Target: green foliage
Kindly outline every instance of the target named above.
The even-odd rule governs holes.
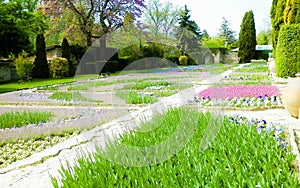
[[[224,38],[225,45],[229,45],[236,41],[235,37],[235,33],[230,27],[230,22],[223,17],[222,20],[222,22],[221,27],[220,27],[218,36],[222,38]]]
[[[275,59],[276,57],[276,75],[279,77],[284,77],[282,78],[291,77],[295,77],[295,73],[300,72],[300,54],[299,56],[300,50],[300,24],[293,24],[291,25],[286,25],[281,28],[278,39],[278,42]]]
[[[298,0],[287,0],[284,12],[284,22],[286,25],[291,24],[295,24],[300,23],[300,1]]]
[[[163,49],[162,45],[154,43],[153,45],[153,43],[149,43],[149,44],[142,46],[141,50],[142,54],[143,59],[144,58],[149,57],[156,57],[163,58],[164,53],[164,49]]]
[[[62,44],[62,58],[64,58],[68,60],[68,65],[69,69],[68,76],[74,76],[75,74],[75,68],[71,59],[71,50],[68,40],[65,38],[64,37]]]
[[[37,124],[41,122],[45,122],[49,120],[53,117],[53,114],[48,112],[29,112],[23,111],[25,112],[8,112],[0,115],[0,129],[7,128],[17,127],[21,127],[30,124]]]
[[[81,95],[79,92],[67,92],[58,91],[54,92],[51,96],[49,96],[50,99],[54,99],[68,101],[74,101],[91,102],[96,102],[100,103],[103,101],[98,100],[94,100]]]
[[[188,62],[188,57],[183,55],[182,54],[179,58],[179,65],[186,66]]]
[[[224,48],[225,46],[225,38],[223,37],[218,36],[216,37],[208,38],[204,38],[202,42],[203,42],[203,46],[209,48]]]
[[[25,79],[31,75],[33,67],[33,62],[29,60],[30,59],[24,57],[25,53],[24,51],[23,53],[18,55],[18,59],[17,57],[14,61],[14,63],[16,67],[16,71],[20,79],[24,80]]]
[[[242,23],[241,28],[239,35],[239,47],[238,56],[240,59],[240,63],[248,63],[253,59],[255,58],[256,40],[256,32],[254,18],[253,12],[252,10],[250,11],[245,13]]]
[[[259,134],[254,126],[248,126],[244,123],[238,124],[227,121],[230,118],[224,118],[224,121],[210,113],[200,113],[194,110],[176,108],[174,109],[169,109],[166,113],[157,115],[150,121],[144,123],[137,130],[121,136],[116,142],[105,147],[106,150],[99,149],[99,152],[78,158],[76,165],[69,165],[62,167],[60,171],[62,187],[179,187],[254,187],[258,186],[265,187],[296,187],[300,185],[297,178],[297,170],[292,168],[292,164],[295,159],[295,155],[288,151],[283,150],[270,133],[263,131]],[[201,143],[207,142],[208,138],[203,136],[208,129],[210,130],[216,126],[221,128],[217,131],[215,139],[206,150],[201,150]],[[152,162],[152,156],[158,158],[155,164],[131,167],[112,162],[106,156],[110,157],[117,161],[126,161],[130,165],[145,160],[145,162]],[[159,146],[163,143],[167,145],[163,145],[163,150],[158,149],[153,153],[148,154],[143,152],[129,153],[133,148],[145,148],[150,150],[153,147]],[[58,186],[60,179],[56,177],[51,177],[54,188]],[[172,155],[166,160],[158,160],[171,153]],[[175,147],[179,147],[178,151],[172,151]],[[173,136],[175,143],[170,141]],[[208,127],[211,121],[213,127]]]
[[[260,45],[271,45],[272,43],[272,30],[266,30],[268,31],[263,31],[258,34],[257,37],[257,44]]]
[[[36,34],[41,32],[45,30],[47,26],[44,15],[37,11],[33,11],[32,8],[35,7],[35,2],[31,2],[32,4],[26,1],[16,0],[18,1],[6,1],[0,4],[0,28],[5,28],[0,30],[0,55],[5,56],[11,53],[17,55],[24,50],[27,52],[33,52],[33,48]]]
[[[273,0],[271,10],[271,15],[272,31],[272,35],[273,41],[272,39],[273,49],[273,55],[276,56],[276,49],[278,40],[278,36],[280,29],[281,25],[285,24],[284,23],[284,12],[286,4],[286,0]]]
[[[69,63],[67,59],[66,58],[62,58],[58,57],[53,59],[52,59],[50,63],[50,73],[53,78],[63,78],[69,76]]]
[[[185,53],[193,52],[199,50],[200,44],[199,42],[202,36],[201,37],[201,32],[199,27],[195,21],[191,20],[190,19],[190,9],[189,11],[186,5],[185,5],[184,9],[180,10],[179,15],[179,27],[176,34],[177,38],[180,40],[178,45],[180,48],[182,55]]]
[[[33,75],[36,78],[48,78],[49,76],[49,69],[46,54],[45,47],[46,49],[45,43],[45,39],[43,34],[38,34],[36,37],[36,57],[34,62]]]
[[[172,30],[174,30],[178,21],[177,18],[179,11],[177,7],[174,7],[172,3],[168,2],[163,3],[162,4],[160,0],[153,0],[148,2],[147,8],[144,13],[145,17],[145,21],[148,28],[154,36],[155,37],[159,36],[157,35],[162,35],[168,37],[172,34]]]
[[[139,93],[135,91],[123,90],[119,90],[117,91],[116,92],[116,96],[117,96],[125,100],[127,104],[151,104],[157,101],[157,97],[153,96],[149,96],[148,94]]]

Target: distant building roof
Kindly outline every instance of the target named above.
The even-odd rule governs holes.
[[[271,50],[273,49],[272,45],[256,45],[256,50],[258,51]]]
[[[271,45],[256,45],[256,51],[257,51],[272,50],[273,48],[273,46]],[[240,49],[238,48],[234,48],[236,49],[232,49],[231,52],[236,52]]]

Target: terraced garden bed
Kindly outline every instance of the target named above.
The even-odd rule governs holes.
[[[78,159],[74,167],[68,166],[61,169],[62,182],[63,187],[100,186],[113,186],[130,187],[134,186],[151,187],[181,187],[200,186],[245,187],[272,187],[276,186],[291,187],[299,186],[297,171],[293,166],[295,157],[286,146],[283,128],[271,126],[264,121],[247,120],[241,116],[225,117],[222,121],[210,113],[203,113],[183,108],[169,110],[164,114],[154,117],[152,121],[145,123],[138,129],[123,136],[117,141],[108,145],[104,151],[100,149],[97,153]],[[207,150],[200,150],[206,142],[204,141],[207,129],[211,129],[217,130],[215,140],[209,144]],[[133,152],[130,147],[149,148],[149,152]],[[60,180],[53,177],[52,182],[54,187],[60,187]],[[170,145],[159,146],[171,138],[177,138],[172,141],[167,141]],[[180,146],[176,153],[172,150],[184,142],[185,144]],[[142,130],[153,130],[148,133]],[[165,161],[163,156],[168,156]],[[212,125],[220,128],[215,129]],[[150,150],[154,147],[158,149]]]

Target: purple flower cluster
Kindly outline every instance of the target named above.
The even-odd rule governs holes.
[[[281,145],[282,148],[286,148],[287,142],[285,138],[283,126],[279,124],[275,124],[271,122],[267,122],[266,120],[261,120],[252,118],[251,120],[238,114],[228,117],[230,123],[231,122],[232,122],[238,125],[242,125],[255,126],[259,134],[265,133],[272,136],[276,139],[277,143]]]

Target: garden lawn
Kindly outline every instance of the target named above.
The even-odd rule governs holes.
[[[191,110],[181,108],[177,109],[170,109],[166,114],[155,116],[152,121],[143,124],[138,130],[122,136],[120,142],[116,142],[108,146],[106,151],[101,150],[97,153],[78,159],[75,167],[62,167],[61,172],[63,187],[298,187],[297,170],[292,167],[295,157],[291,152],[289,147],[284,149],[281,144],[276,141],[272,134],[262,130],[258,132],[255,126],[249,126],[243,123],[237,123],[226,117],[223,122],[217,123],[217,118],[208,113],[205,114]],[[181,148],[175,153],[168,151],[153,150],[158,154],[144,156],[142,152],[133,153],[124,146],[145,147],[154,146],[165,141],[170,144],[162,148],[164,149],[171,149],[183,143]],[[206,132],[206,128],[208,128],[217,134],[215,139],[205,151],[200,150],[202,138]],[[124,162],[131,165],[136,164],[143,160],[157,162],[153,164],[133,167],[120,165]],[[154,155],[158,159],[170,154],[170,159],[163,161],[152,159]],[[52,182],[54,187],[58,187],[58,180],[52,177]],[[166,141],[171,137],[176,138],[174,142]],[[221,127],[219,131],[215,131],[217,127],[210,127],[213,126]],[[109,162],[115,159],[119,164]],[[110,161],[103,156],[110,156]],[[210,118],[212,123],[208,125]],[[147,132],[144,130],[152,130]]]
[[[19,90],[24,89],[28,89],[43,86],[58,84],[66,83],[70,83],[78,80],[82,80],[94,78],[97,78],[97,76],[93,74],[89,75],[80,75],[75,77],[71,77],[60,79],[48,78],[50,79],[43,79],[33,78],[32,81],[27,81],[23,83],[15,82],[0,84],[0,93],[2,93]]]

